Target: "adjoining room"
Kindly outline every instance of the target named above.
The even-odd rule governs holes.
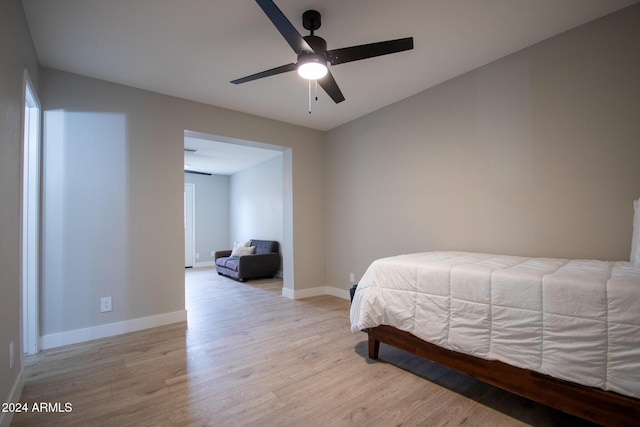
[[[291,223],[285,223],[284,217],[291,218],[291,213],[284,214],[285,199],[292,196],[284,193],[284,188],[291,188],[291,184],[284,183],[285,176],[290,177],[284,170],[283,151],[281,147],[202,134],[185,130],[184,168],[185,186],[185,268],[216,268],[216,253],[233,247],[234,242],[248,242],[252,239],[277,241],[278,265],[274,274],[283,282],[283,265],[293,263],[291,257],[284,260],[279,247],[286,246],[284,229],[288,227],[290,235]]]

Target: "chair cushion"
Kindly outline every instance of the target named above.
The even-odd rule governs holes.
[[[279,250],[279,245],[277,241],[261,240],[253,240],[249,241],[251,246],[255,246],[255,254],[262,254],[275,252],[276,254]]]
[[[215,263],[217,266],[224,267],[231,270],[238,271],[239,262],[239,258],[237,257],[223,257],[216,259]]]
[[[229,257],[231,258],[227,258],[227,259],[224,266],[229,269],[236,271],[238,271],[239,259],[240,258],[234,257]]]

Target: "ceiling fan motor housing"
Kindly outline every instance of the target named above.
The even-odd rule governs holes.
[[[297,62],[298,66],[305,63],[312,62],[323,63],[326,67],[327,59],[327,45],[326,41],[322,38],[315,35],[303,36],[304,39],[313,50],[313,53],[303,52],[298,55],[298,60]]]
[[[326,57],[327,43],[323,38],[313,35],[312,35],[302,37],[306,41],[316,54]]]

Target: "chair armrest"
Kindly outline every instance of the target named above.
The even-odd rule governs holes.
[[[278,271],[280,264],[280,253],[268,253],[264,254],[243,255],[239,258],[238,273],[238,278],[247,278],[263,276],[269,276],[273,275]]]
[[[224,257],[228,257],[231,255],[232,251],[230,250],[223,250],[221,251],[216,251],[215,254],[214,260],[216,260],[219,258]]]

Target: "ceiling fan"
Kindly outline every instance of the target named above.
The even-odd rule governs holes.
[[[343,102],[345,98],[328,68],[326,64],[335,65],[413,49],[413,38],[410,37],[337,49],[327,50],[326,40],[313,34],[321,25],[321,14],[314,10],[309,10],[303,13],[303,27],[310,31],[310,35],[302,37],[272,0],[255,0],[297,55],[297,62],[284,65],[231,81],[235,85],[295,70],[303,77],[310,81],[315,80],[336,103]]]

